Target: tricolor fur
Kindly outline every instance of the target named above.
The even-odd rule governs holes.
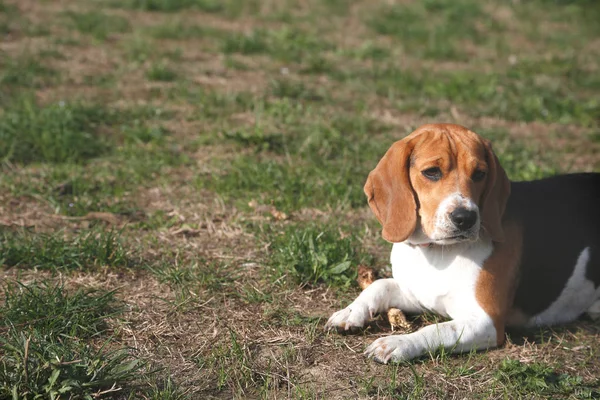
[[[600,174],[591,173],[560,176],[532,182],[510,182],[492,150],[490,143],[464,127],[448,124],[424,125],[391,147],[368,178],[364,189],[371,208],[383,227],[382,236],[393,244],[391,259],[394,278],[378,280],[364,290],[352,304],[331,316],[325,327],[341,330],[363,327],[374,315],[393,307],[412,313],[430,311],[449,317],[451,321],[425,327],[411,334],[388,336],[375,340],[364,353],[383,363],[412,359],[440,346],[458,352],[491,348],[504,343],[506,325],[539,326],[572,321],[587,311],[594,317],[600,316]]]

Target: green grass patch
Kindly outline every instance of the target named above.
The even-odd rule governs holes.
[[[110,151],[98,159],[90,160],[83,164],[64,163],[56,164],[41,164],[31,167],[7,171],[0,183],[0,187],[16,196],[31,196],[45,199],[52,205],[56,212],[74,216],[82,216],[93,211],[111,212],[135,221],[142,216],[131,193],[141,186],[155,185],[172,178],[164,174],[172,168],[188,164],[190,159],[188,155],[195,147],[170,138],[170,132],[152,120],[157,118],[157,110],[152,111],[144,110],[139,119],[134,116],[143,110],[129,112],[132,120],[111,130],[112,138]]]
[[[519,79],[526,81],[531,79],[543,82],[546,86],[559,86],[563,90],[568,89],[573,93],[582,92],[581,95],[600,89],[600,78],[597,73],[584,67],[584,57],[578,54],[562,54],[549,57],[547,56],[543,58],[522,56],[510,70],[508,76],[516,80]]]
[[[275,305],[271,307],[266,308],[263,315],[265,319],[265,326],[290,327],[305,327],[312,324],[317,324],[323,319],[320,317],[306,316],[299,312],[288,307]]]
[[[119,118],[118,114],[101,107],[81,104],[60,102],[44,107],[39,106],[29,99],[18,100],[0,115],[0,158],[4,161],[16,162],[25,164],[37,161],[41,161],[58,163],[63,162],[78,162],[105,154],[110,150],[111,144],[106,138],[98,134],[103,127]]]
[[[223,118],[238,112],[242,112],[251,108],[256,100],[255,95],[248,92],[223,92],[212,90],[208,90],[204,87],[197,85],[185,83],[177,86],[171,89],[168,93],[169,99],[176,102],[182,102],[195,108],[195,111],[192,116],[193,119],[201,120],[222,121]]]
[[[139,34],[135,33],[129,38],[124,41],[124,49],[126,56],[129,60],[140,64],[148,60],[154,59],[156,54],[155,49],[155,43],[152,41],[147,39]]]
[[[17,7],[11,4],[6,4],[3,0],[0,4],[0,35],[8,35],[18,30],[16,28],[13,20],[20,17]]]
[[[0,2],[0,37],[5,36],[13,38],[25,36],[35,37],[47,35],[49,32],[46,24],[42,25],[35,24],[26,18],[26,14],[21,12],[16,4],[9,4],[5,2]]]
[[[503,74],[476,74],[466,71],[439,72],[415,71],[396,67],[382,68],[376,67],[366,76],[358,77],[361,86],[365,84],[365,78],[371,81],[377,94],[393,100],[400,109],[408,111],[419,111],[436,115],[450,103],[468,110],[470,114],[475,116],[488,115],[510,120],[555,122],[576,124],[586,126],[596,125],[600,119],[600,109],[598,101],[595,97],[577,94],[570,86],[570,82],[561,82],[559,77],[557,85],[547,80],[540,80],[530,75],[522,73],[518,70],[510,70]],[[440,101],[438,110],[433,102],[433,110],[425,111],[433,101]]]
[[[0,161],[27,164],[37,162],[62,163],[77,163],[108,154],[114,150],[123,136],[127,137],[131,129],[127,122],[137,125],[134,129],[149,129],[141,127],[140,121],[145,121],[159,117],[157,110],[150,108],[141,108],[122,110],[112,109],[102,105],[79,102],[59,102],[43,106],[38,105],[29,97],[24,97],[15,101],[0,114]]]
[[[147,270],[153,274],[160,283],[167,284],[176,291],[176,299],[168,302],[178,311],[185,311],[192,308],[200,302],[205,300],[203,295],[197,293],[213,293],[233,299],[238,299],[247,304],[273,302],[273,296],[269,287],[262,282],[256,284],[256,281],[247,279],[241,284],[243,277],[243,271],[237,266],[214,261],[198,260],[183,260],[175,254],[167,254],[159,261],[146,266]]]
[[[2,323],[2,329],[19,328],[26,331],[30,329],[40,331],[52,336],[70,336],[82,339],[91,338],[104,333],[108,328],[105,318],[118,316],[121,312],[122,308],[114,297],[115,292],[101,292],[93,290],[79,290],[70,294],[61,286],[55,286],[47,282],[36,284],[27,285],[19,283],[6,283],[3,287],[4,302],[0,315]]]
[[[368,24],[378,33],[395,37],[408,53],[426,58],[439,59],[466,59],[467,56],[463,49],[465,41],[477,43],[484,43],[489,37],[502,31],[502,27],[483,12],[479,3],[472,0],[462,0],[450,2],[439,0],[429,0],[421,2],[396,4],[382,7],[378,13],[369,19]],[[477,26],[481,24],[485,24],[481,28]]]
[[[106,14],[99,11],[93,11],[82,13],[71,11],[64,14],[69,17],[74,27],[81,33],[90,35],[99,40],[106,40],[110,35],[128,32],[130,29],[130,23],[126,18],[119,16]]]
[[[391,50],[385,47],[376,44],[370,41],[367,41],[358,47],[347,50],[344,50],[343,54],[347,55],[353,58],[361,60],[368,60],[381,61],[389,59],[391,55]]]
[[[113,2],[112,5],[125,8],[162,12],[174,12],[186,9],[196,9],[207,12],[214,13],[223,11],[225,7],[223,1],[215,0],[127,0],[125,1]]]
[[[304,226],[290,225],[281,230],[271,231],[271,251],[270,262],[276,273],[273,279],[279,279],[285,276],[289,277],[296,283],[303,285],[322,284],[347,287],[355,283],[357,266],[362,263],[368,263],[372,262],[372,256],[362,251],[359,238],[353,235],[343,236],[338,229],[333,230],[325,229],[320,226]]]
[[[289,78],[279,78],[271,81],[269,86],[270,92],[273,95],[280,98],[285,98],[297,100],[314,101],[321,101],[325,100],[326,96],[325,90],[320,90],[314,89],[308,86],[302,81]]]
[[[236,128],[225,129],[223,133],[224,137],[245,147],[252,145],[258,150],[263,150],[280,155],[292,155],[320,166],[324,167],[332,160],[342,162],[346,159],[361,162],[376,162],[391,144],[391,140],[401,139],[382,135],[389,134],[390,128],[376,120],[364,115],[363,109],[358,109],[353,113],[331,113],[321,108],[319,104],[306,103],[294,101],[300,98],[310,97],[304,85],[296,87],[293,81],[289,83],[279,81],[272,84],[271,93],[277,93],[282,99],[258,100],[248,106],[253,113],[255,121],[253,125]],[[283,87],[290,84],[293,87]]]
[[[142,10],[156,12],[167,12],[172,13],[184,10],[195,10],[210,13],[221,14],[228,17],[238,17],[243,14],[248,13],[253,13],[257,11],[260,3],[256,0],[127,0],[121,1],[111,0],[107,3],[114,7]]]
[[[517,360],[509,359],[504,359],[495,375],[495,380],[505,386],[505,391],[514,396],[516,395],[530,397],[533,395],[545,398],[578,398],[585,399],[597,398],[600,394],[600,381],[589,383],[585,383],[582,377],[558,372],[551,366],[546,364],[535,362],[526,364]]]
[[[325,41],[321,38],[315,35],[298,29],[286,27],[278,30],[273,30],[255,29],[251,32],[247,34],[239,33],[233,33],[224,39],[222,49],[224,53],[228,54],[232,53],[251,54],[266,54],[278,60],[288,62],[301,62],[308,56],[313,57],[324,51],[336,49],[334,45]]]
[[[512,137],[505,131],[501,131],[495,130],[491,131],[481,130],[478,133],[492,141],[493,148],[508,176],[512,180],[516,181],[533,180],[542,178],[560,173],[568,172],[557,166],[555,160],[558,156],[557,152],[545,150],[538,146],[529,145],[525,145]]]
[[[175,255],[166,260],[147,267],[150,272],[162,283],[185,288],[199,287],[213,291],[222,292],[228,288],[232,288],[237,276],[236,272],[230,270],[227,265],[209,262],[203,260],[191,262],[179,261]]]
[[[108,340],[99,345],[90,345],[90,340],[106,336],[108,318],[118,316],[122,309],[115,300],[113,292],[102,292],[90,290],[81,290],[68,294],[63,287],[45,283],[36,283],[27,285],[16,283],[6,283],[3,287],[4,302],[0,315],[0,344],[2,348],[0,355],[0,397],[5,398],[91,398],[101,392],[110,393],[120,390],[143,374],[144,362],[133,357],[127,349],[107,350]]]
[[[233,33],[224,40],[223,45],[223,52],[227,54],[231,53],[252,54],[266,53],[270,51],[269,43],[268,41],[269,37],[267,31],[259,29],[257,29],[247,34],[239,33]]]
[[[365,202],[361,183],[394,140],[384,132],[390,129],[374,120],[360,115],[329,115],[313,105],[297,103],[288,98],[274,101],[254,103],[255,125],[248,127],[223,131],[223,136],[244,148],[253,147],[258,154],[241,156],[225,164],[215,163],[215,173],[198,176],[197,182],[202,187],[214,190],[227,199],[235,199],[243,209],[253,199],[265,204],[272,204],[285,212],[304,207],[328,208],[364,206]],[[283,157],[273,157],[274,153]]]
[[[139,211],[135,203],[127,195],[129,190],[136,185],[145,177],[150,176],[163,166],[157,157],[156,164],[151,164],[150,161],[131,158],[126,166],[122,164],[112,165],[108,161],[98,165],[92,164],[84,167],[70,164],[51,166],[43,166],[17,174],[7,174],[2,186],[16,196],[29,196],[45,199],[53,208],[55,212],[71,216],[83,216],[91,212],[109,212],[123,217],[136,219]]]
[[[93,74],[87,75],[83,77],[83,82],[85,85],[94,86],[102,88],[107,89],[113,88],[117,81],[116,75],[112,73],[107,73],[105,74]]]
[[[317,55],[315,56],[309,56],[300,70],[301,73],[306,74],[315,74],[320,75],[327,74],[332,75],[337,73],[337,63],[321,55]]]
[[[9,57],[0,50],[0,108],[11,104],[22,93],[23,89],[34,89],[51,86],[59,82],[61,75],[57,70],[42,62],[43,56],[25,53],[17,57]]]
[[[253,363],[254,355],[246,342],[233,329],[229,328],[228,339],[227,339],[212,348],[209,356],[205,358],[198,358],[197,362],[199,367],[204,368],[210,371],[213,378],[212,383],[216,388],[218,392],[231,388],[236,395],[233,397],[244,397],[245,389],[258,386],[263,386],[265,378],[262,375],[253,373]]]
[[[283,211],[292,211],[304,207],[313,207],[324,209],[331,207],[355,207],[364,205],[364,195],[362,191],[362,184],[357,184],[356,176],[366,177],[366,170],[363,166],[355,164],[349,159],[344,162],[330,165],[330,169],[325,170],[314,164],[300,162],[293,160],[280,162],[268,159],[244,156],[226,164],[222,164],[223,174],[200,175],[196,180],[197,184],[203,188],[212,189],[229,201],[235,201],[238,206],[245,208],[251,200],[257,200],[263,204],[271,204]]]
[[[147,78],[152,81],[171,82],[176,80],[178,76],[177,72],[170,67],[164,62],[158,62],[160,63],[155,63],[150,66],[146,73]]]
[[[19,57],[14,58],[4,55],[0,64],[0,83],[4,85],[8,85],[26,87],[38,87],[43,84],[55,81],[58,76],[58,72],[48,66],[43,64],[32,54],[24,54]],[[44,56],[41,54],[40,59]]]
[[[513,9],[515,14],[522,23],[521,29],[528,39],[540,43],[540,47],[551,47],[553,51],[558,51],[562,52],[565,48],[581,50],[585,45],[583,38],[597,36],[600,32],[597,22],[600,17],[600,8],[597,3],[592,0],[583,0],[579,1],[565,0],[550,1],[546,0],[537,0],[532,2],[522,3]],[[544,29],[545,24],[553,23],[552,29]]]
[[[5,14],[7,14],[13,12],[17,12],[18,10],[15,6],[11,4],[7,4],[4,0],[1,0],[0,3],[0,13]]]
[[[151,36],[157,39],[162,39],[183,40],[196,38],[217,37],[221,37],[226,34],[222,31],[214,28],[193,24],[186,24],[181,21],[176,20],[174,21],[170,21],[163,24],[150,27],[147,30]]]
[[[72,237],[66,237],[65,233],[60,231],[51,234],[35,233],[23,230],[6,230],[0,231],[0,264],[6,268],[13,267],[57,271],[74,271],[78,270],[91,271],[106,268],[126,268],[136,264],[123,245],[117,232],[101,230],[89,230]]]
[[[174,379],[170,375],[162,379],[156,379],[156,377],[150,377],[146,383],[147,388],[141,391],[143,394],[143,398],[150,400],[185,400],[192,399],[185,389],[183,389],[175,383]]]

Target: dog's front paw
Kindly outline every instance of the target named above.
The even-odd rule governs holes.
[[[410,344],[405,335],[392,335],[377,339],[372,344],[368,346],[364,353],[368,357],[372,358],[377,362],[385,364],[390,362],[394,363],[408,360],[413,358],[410,353]]]
[[[374,313],[368,306],[359,304],[352,304],[344,309],[336,312],[330,317],[325,326],[326,330],[348,331],[351,330],[353,331],[363,327],[373,317]]]

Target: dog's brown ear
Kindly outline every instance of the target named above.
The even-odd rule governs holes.
[[[505,240],[502,224],[502,219],[511,190],[510,182],[496,155],[494,153],[490,142],[484,140],[484,144],[486,149],[486,160],[488,164],[488,169],[487,180],[482,199],[482,224],[484,228],[491,237],[493,241],[502,242]]]
[[[395,243],[404,241],[414,232],[417,220],[417,213],[415,195],[409,177],[409,170],[410,156],[414,146],[411,142],[411,138],[406,138],[393,144],[375,168],[369,175],[364,189],[370,207],[383,227],[382,235],[385,240]]]

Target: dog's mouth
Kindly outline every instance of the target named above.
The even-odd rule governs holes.
[[[476,233],[462,233],[455,235],[448,236],[441,238],[436,239],[432,242],[435,244],[446,245],[459,243],[463,242],[472,241],[476,239]]]
[[[458,235],[447,237],[441,240],[466,240],[471,238],[473,236],[470,236],[465,234],[462,234]]]

